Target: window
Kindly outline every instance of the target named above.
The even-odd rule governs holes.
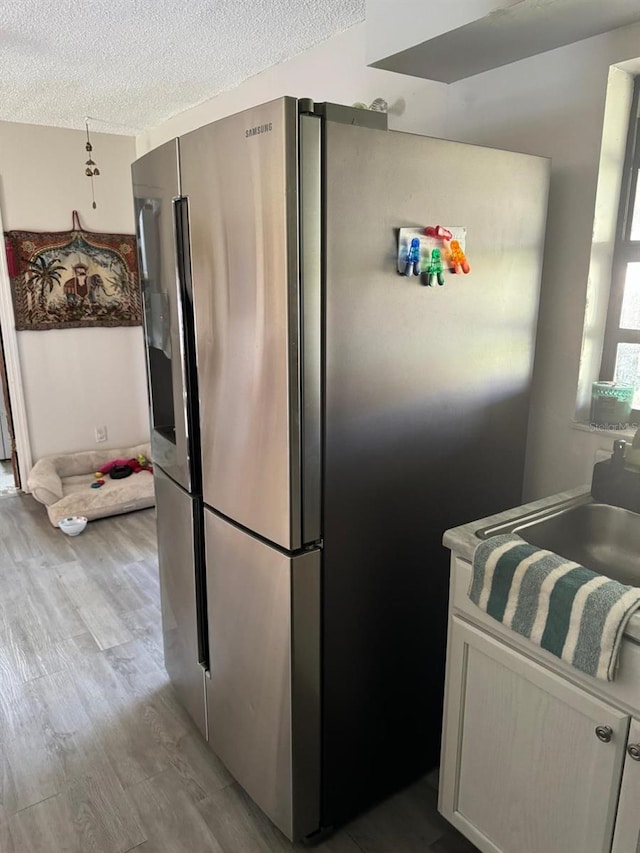
[[[625,160],[617,233],[612,271],[611,288],[600,378],[632,385],[636,388],[632,407],[636,415],[640,414],[640,186],[639,178],[640,165],[640,77],[636,78]]]

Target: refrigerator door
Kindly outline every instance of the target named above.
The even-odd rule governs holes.
[[[248,534],[205,508],[205,535],[209,609],[210,677],[207,681],[209,744],[241,785],[283,833],[293,841],[319,829],[320,795],[320,551],[312,550],[291,558]]]
[[[185,350],[183,276],[178,264],[184,218],[176,204],[179,194],[178,139],[157,148],[134,163],[132,171],[140,272],[144,305],[148,376],[152,425],[151,440],[153,461],[187,491],[197,491],[199,487],[193,472],[196,456],[190,445],[193,429],[189,416],[189,402],[191,394],[187,372],[188,354]]]
[[[539,158],[395,132],[369,130],[328,121],[325,126],[326,319],[323,595],[323,798],[328,822],[344,820],[438,764],[449,567],[441,539],[444,529],[520,504],[550,163]],[[396,269],[398,227],[437,225],[467,226],[468,275],[445,275],[444,286],[425,287],[418,276],[398,276]]]
[[[284,98],[197,129],[180,140],[183,195],[188,196],[199,381],[204,503],[250,530],[290,551],[302,546],[300,450],[300,304],[298,266],[297,107],[294,99]]]
[[[155,465],[154,474],[156,499],[158,544],[165,665],[179,699],[206,739],[205,681],[206,647],[206,601],[195,590],[204,583],[203,555],[197,543],[201,539],[202,511],[201,499],[190,497]]]

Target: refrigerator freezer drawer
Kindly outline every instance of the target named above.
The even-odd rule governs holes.
[[[265,544],[205,508],[205,531],[209,620],[210,676],[207,680],[209,743],[228,769],[264,812],[291,840],[301,838],[319,829],[320,744],[320,552],[316,550],[291,557]]]
[[[156,466],[154,472],[157,514],[157,526],[165,665],[179,699],[201,732],[206,738],[205,677],[204,669],[199,665],[198,620],[196,593],[196,572],[204,570],[196,552],[194,540],[197,529],[194,524],[197,516],[202,511],[198,500],[185,492]]]

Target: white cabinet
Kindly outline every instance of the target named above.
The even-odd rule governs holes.
[[[640,853],[640,723],[632,719],[630,728],[618,808],[612,853]]]
[[[611,851],[630,717],[456,617],[450,618],[447,670],[444,746],[440,788],[440,809],[445,817],[485,853],[607,853]],[[635,853],[640,835],[640,762],[626,757],[621,807],[627,809],[625,828],[619,820],[613,853]],[[640,726],[633,729],[640,744]]]

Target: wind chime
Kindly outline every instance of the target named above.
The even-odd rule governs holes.
[[[100,172],[95,162],[92,158],[93,147],[90,139],[88,123],[88,119],[85,120],[86,134],[86,141],[85,148],[88,155],[88,159],[85,164],[85,175],[90,178],[91,183],[92,203],[93,210],[97,208],[95,198],[94,177],[100,176]]]

